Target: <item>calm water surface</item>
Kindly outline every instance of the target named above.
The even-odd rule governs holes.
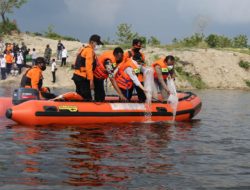
[[[52,126],[44,127],[28,127],[15,124],[5,119],[0,119],[0,190],[6,190],[39,189],[43,190],[72,189],[125,189],[141,190],[148,189],[172,190],[207,189],[217,189],[221,190],[228,189],[237,190],[250,189],[250,92],[243,91],[205,90],[194,92],[202,98],[203,104],[202,112],[192,121],[187,123],[147,123],[92,125],[88,125],[84,127],[71,126],[63,127]],[[12,89],[6,88],[0,88],[0,96],[9,95]]]

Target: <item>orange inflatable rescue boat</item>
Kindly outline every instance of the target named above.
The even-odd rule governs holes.
[[[65,95],[53,100],[31,100],[19,103],[10,108],[6,111],[6,117],[20,124],[27,125],[83,125],[89,123],[117,123],[140,122],[146,121],[145,113],[148,110],[146,104],[137,102],[135,99],[131,102],[127,103],[119,102],[118,97],[116,96],[107,97],[105,102],[86,102],[80,101],[79,97],[75,96],[74,100],[68,99],[67,94]],[[200,98],[190,92],[180,92],[178,95],[179,101],[175,118],[176,121],[187,121],[191,119],[199,113],[202,104]],[[150,108],[151,116],[151,121],[169,121],[173,120],[173,110],[170,104],[159,102],[161,101],[153,101]]]

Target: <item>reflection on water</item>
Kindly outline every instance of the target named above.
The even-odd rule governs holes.
[[[180,123],[180,128],[175,131],[175,127],[168,124],[145,124],[135,123],[137,124],[114,126],[111,125],[106,127],[96,125],[85,128],[77,127],[31,127],[13,126],[1,129],[1,134],[7,134],[5,140],[9,143],[2,143],[7,145],[7,149],[1,146],[0,148],[2,153],[0,159],[3,164],[4,173],[0,175],[1,180],[0,185],[4,187],[5,185],[18,186],[22,185],[27,186],[48,186],[52,187],[56,184],[59,186],[69,186],[80,187],[85,186],[94,187],[103,186],[101,187],[123,188],[125,184],[130,183],[131,187],[142,187],[148,187],[144,184],[149,179],[157,179],[159,175],[165,176],[170,175],[180,175],[176,170],[175,165],[172,161],[172,152],[167,151],[171,138],[182,139],[186,138],[183,132],[192,130],[190,124]],[[183,134],[177,138],[175,133]],[[136,178],[140,178],[141,175],[142,180],[137,181]],[[155,187],[159,187],[156,182]]]
[[[196,120],[185,123],[138,123],[114,125],[114,124],[57,127],[59,126],[35,127],[21,126],[11,123],[7,120],[1,120],[0,127],[0,189],[54,189],[163,189],[249,189],[250,185],[249,161],[250,133],[249,120],[250,97],[247,92],[238,91],[227,91],[227,96],[224,91],[197,91],[203,102],[203,110]]]

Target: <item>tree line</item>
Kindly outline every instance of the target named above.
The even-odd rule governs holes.
[[[232,38],[223,35],[211,34],[207,36],[201,33],[196,33],[188,37],[186,37],[182,39],[177,40],[179,39],[174,38],[172,41],[172,45],[178,46],[181,47],[199,47],[222,48],[228,48],[226,47],[235,48],[247,48],[248,46],[248,37],[245,35],[238,35]],[[132,31],[132,25],[126,24],[127,23],[123,23],[119,25],[118,24],[117,29],[116,35],[118,40],[112,43],[125,44],[130,44],[131,42],[134,38],[138,38],[142,40],[145,45],[148,44],[148,45],[157,46],[161,45],[161,44],[160,40],[153,36],[147,39],[145,36],[142,36],[137,33]]]

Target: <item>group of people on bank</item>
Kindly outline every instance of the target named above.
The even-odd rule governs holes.
[[[144,73],[146,68],[145,57],[141,51],[142,45],[142,41],[138,39],[133,40],[131,49],[125,52],[119,47],[114,48],[114,50],[109,50],[102,53],[101,55],[97,56],[94,49],[99,45],[103,45],[100,35],[93,34],[89,39],[89,43],[81,48],[78,53],[74,66],[74,73],[72,79],[74,81],[76,89],[76,93],[82,97],[84,101],[92,101],[93,99],[91,92],[94,89],[94,101],[99,102],[104,102],[106,94],[105,93],[104,82],[108,77],[118,95],[121,101],[130,101],[134,90],[136,91],[139,102],[146,102],[146,91],[144,87]],[[166,101],[169,95],[169,90],[166,81],[168,77],[174,77],[174,70],[175,58],[171,55],[169,55],[164,58],[157,60],[151,65],[154,70],[154,79],[162,94],[162,100]],[[22,82],[22,86],[28,86],[36,89],[40,91],[42,90],[42,71],[46,69],[46,63],[44,58],[40,57],[35,60],[35,66],[26,73],[23,81]]]
[[[26,66],[26,56],[28,55],[29,51],[29,50],[23,42],[20,48],[19,45],[15,43],[9,43],[3,44],[5,43],[1,42],[0,53],[0,62],[1,76],[1,80],[5,80],[6,79],[8,75],[16,76],[19,74],[21,74],[22,68],[22,67]]]

